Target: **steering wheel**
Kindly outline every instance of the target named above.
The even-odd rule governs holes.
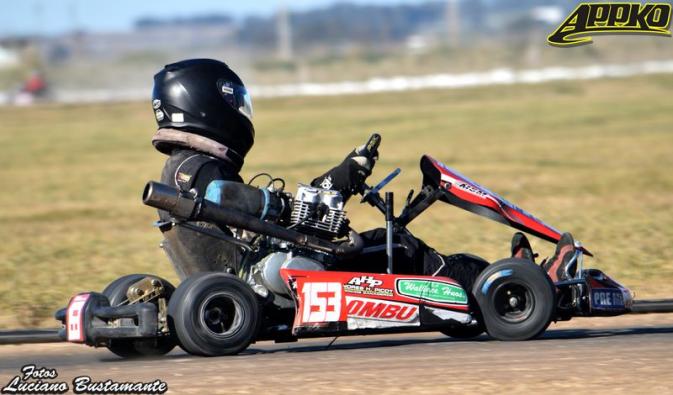
[[[389,183],[398,175],[402,172],[400,168],[397,168],[393,171],[375,186],[372,188],[366,188],[360,203],[366,202],[369,197],[378,194],[379,191]]]

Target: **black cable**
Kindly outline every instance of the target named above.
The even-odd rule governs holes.
[[[268,188],[275,184],[276,182],[280,182],[282,187],[278,188],[273,188],[278,191],[283,191],[286,185],[285,180],[279,177],[274,177],[269,174],[270,173],[263,172],[257,174],[250,179],[247,184],[250,185],[259,177],[264,176],[268,178],[269,182],[267,183],[266,188]]]
[[[257,174],[250,179],[247,184],[250,185],[251,185],[254,180],[261,176],[267,176],[272,183],[274,179],[269,173],[263,172]]]

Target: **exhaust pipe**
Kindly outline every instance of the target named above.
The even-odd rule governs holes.
[[[142,197],[144,204],[153,207],[166,211],[179,218],[190,219],[197,209],[197,201],[193,195],[170,186],[158,182],[150,181],[145,186]]]
[[[230,209],[181,191],[177,188],[156,182],[150,181],[145,187],[143,193],[143,204],[167,211],[178,219],[205,221],[220,225],[224,225],[247,230],[256,233],[276,238],[319,251],[333,254],[343,258],[359,254],[364,247],[364,243],[360,235],[354,231],[349,232],[349,241],[342,243],[336,244],[271,223],[263,221],[256,217],[241,212],[237,210]]]

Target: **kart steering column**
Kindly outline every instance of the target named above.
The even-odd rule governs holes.
[[[393,244],[394,222],[394,207],[393,192],[385,192],[385,210],[386,232],[386,244],[387,266],[387,274],[393,274]]]

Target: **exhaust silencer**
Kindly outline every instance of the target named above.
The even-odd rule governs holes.
[[[158,209],[167,211],[174,216],[185,219],[189,219],[196,214],[198,202],[192,194],[164,184],[153,181],[149,181],[145,186],[142,197],[144,204]]]

